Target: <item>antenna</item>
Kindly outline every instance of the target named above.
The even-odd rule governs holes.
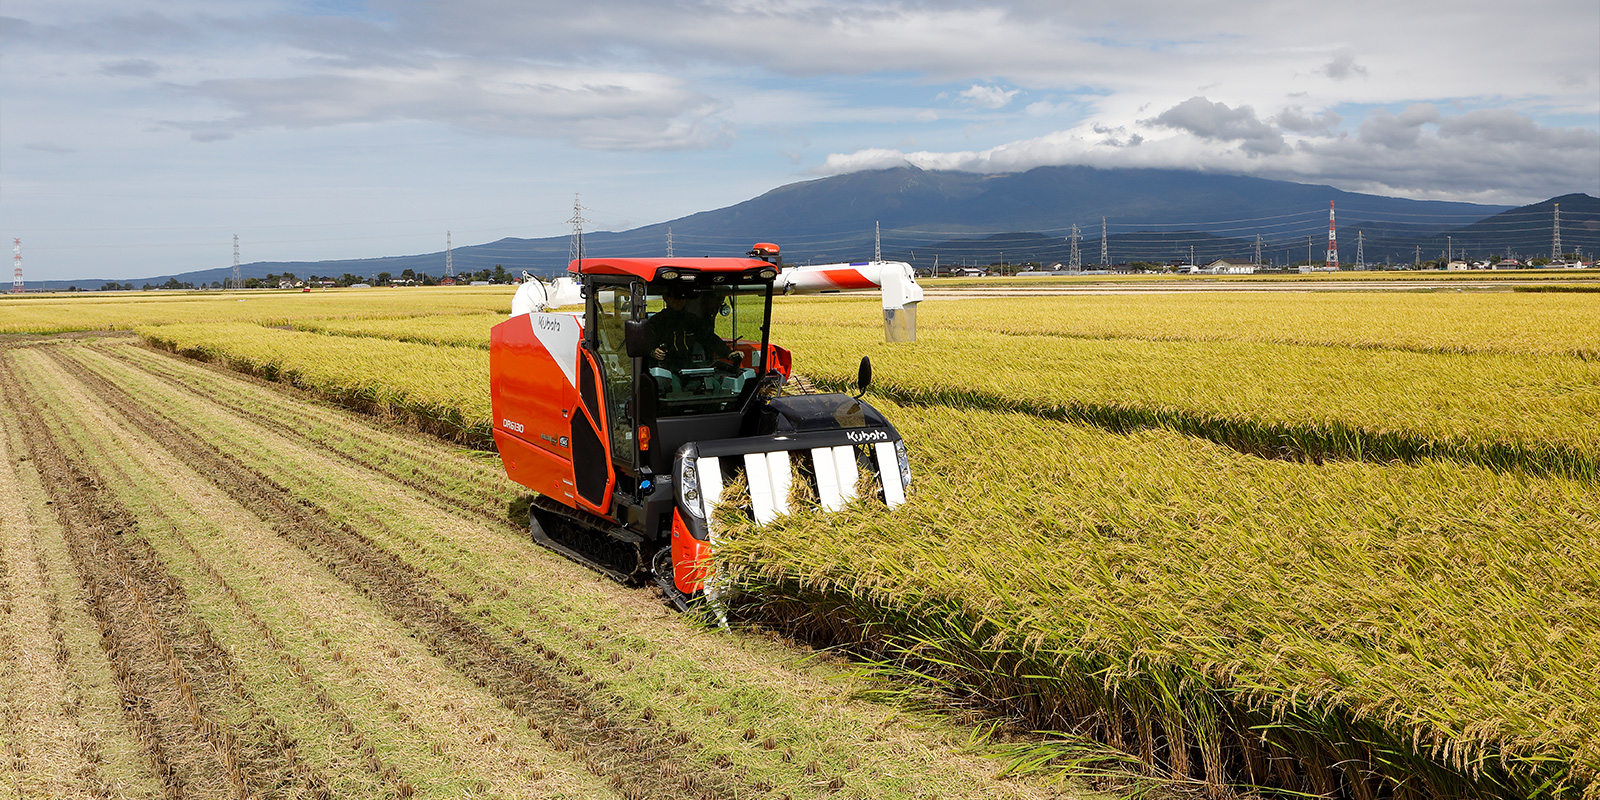
[[[569,261],[581,262],[583,255],[583,245],[582,241],[583,225],[588,221],[582,217],[583,208],[579,200],[579,195],[575,193],[572,217],[567,221],[574,226],[573,235],[569,251]]]
[[[1103,215],[1100,242],[1100,266],[1109,266],[1106,219]]]
[[[666,256],[671,259],[674,256],[673,247],[673,236],[671,227],[669,226],[667,230],[666,243]]]
[[[1328,234],[1328,242],[1325,266],[1331,270],[1337,270],[1339,265],[1334,212],[1334,202],[1330,200]]]
[[[1073,223],[1069,240],[1071,244],[1069,267],[1069,271],[1075,273],[1081,272],[1082,266],[1079,245],[1079,229],[1077,225]]]
[[[25,286],[23,277],[22,260],[20,252],[20,238],[14,238],[13,242],[14,246],[14,275],[11,293],[16,294],[20,294],[25,293]]]
[[[453,257],[451,241],[451,232],[447,229],[447,242],[445,272],[445,277],[450,278],[454,278],[453,263]]]
[[[237,234],[233,234],[233,241],[232,283],[234,289],[241,289],[242,285],[240,263],[239,238]]]
[[[881,249],[881,224],[875,221],[875,239],[874,262],[882,262]]]
[[[1562,260],[1564,255],[1561,244],[1560,229],[1559,204],[1554,204],[1553,217],[1553,229],[1552,250],[1551,259],[1553,262]]]

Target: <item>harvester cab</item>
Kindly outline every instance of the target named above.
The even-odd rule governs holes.
[[[744,258],[588,259],[572,262],[569,278],[521,288],[510,318],[492,329],[490,357],[494,437],[508,476],[537,493],[529,510],[529,526],[537,542],[625,582],[654,580],[681,609],[714,584],[715,509],[728,493],[754,520],[764,523],[806,501],[834,511],[861,493],[873,493],[891,507],[903,502],[911,473],[899,432],[857,394],[779,395],[791,374],[791,354],[769,340],[772,297],[779,286],[786,286],[776,246],[762,244]],[[582,311],[552,307],[581,299]],[[860,389],[871,376],[864,358]]]

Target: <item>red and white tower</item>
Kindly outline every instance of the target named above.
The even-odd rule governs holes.
[[[14,246],[14,276],[11,292],[15,294],[20,294],[25,292],[25,287],[22,268],[22,260],[20,252],[20,238],[14,238],[13,242]]]
[[[1335,221],[1334,202],[1330,201],[1326,263],[1326,267],[1331,270],[1337,270],[1339,265]]]

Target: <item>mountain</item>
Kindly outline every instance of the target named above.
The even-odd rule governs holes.
[[[1512,251],[1529,257],[1549,254],[1554,203],[1561,203],[1563,248],[1600,252],[1600,200],[1586,195],[1569,195],[1521,208],[1477,204],[1413,200],[1346,192],[1327,186],[1177,170],[1060,166],[996,175],[900,168],[852,173],[785,185],[738,204],[624,232],[593,232],[584,236],[585,253],[590,257],[666,255],[669,233],[675,256],[740,255],[758,240],[781,244],[787,262],[865,261],[874,254],[874,226],[880,226],[883,255],[927,267],[968,260],[1066,262],[1071,228],[1078,225],[1083,264],[1098,263],[1101,219],[1107,225],[1109,257],[1113,262],[1189,260],[1192,246],[1195,260],[1252,257],[1259,235],[1265,261],[1298,261],[1307,250],[1320,262],[1325,252],[1328,203],[1336,204],[1342,262],[1354,262],[1358,234],[1368,263],[1436,258],[1448,246],[1480,257]],[[452,250],[455,272],[465,274],[502,265],[511,273],[557,274],[567,269],[570,236],[535,239],[508,238]],[[292,272],[299,276],[399,274],[406,269],[437,276],[444,272],[444,252],[408,256],[317,262],[254,262],[241,267],[244,278]],[[181,282],[221,282],[231,276],[231,265],[174,276]],[[47,288],[98,288],[104,280],[48,281]],[[131,281],[160,285],[168,275]]]

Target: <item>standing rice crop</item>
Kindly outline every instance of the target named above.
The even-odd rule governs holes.
[[[771,613],[816,635],[838,637],[899,662],[956,692],[1022,715],[1037,727],[1088,733],[1144,756],[1155,768],[1179,778],[1356,797],[1575,797],[1593,792],[1600,763],[1600,568],[1600,503],[1588,483],[1493,472],[1443,461],[1389,467],[1341,461],[1317,466],[1258,459],[1161,430],[1122,435],[1016,414],[925,407],[889,408],[920,465],[910,502],[890,514],[864,503],[842,514],[806,513],[733,530],[719,557],[764,595]]]

